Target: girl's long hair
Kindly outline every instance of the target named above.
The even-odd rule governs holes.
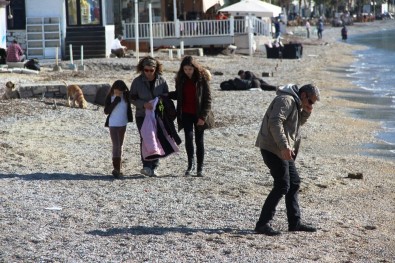
[[[112,85],[110,90],[108,94],[108,96],[110,96],[114,95],[114,89],[117,89],[121,91],[125,94],[125,93],[128,94],[129,92],[129,90],[126,84],[123,80],[116,80]]]
[[[179,69],[176,76],[176,81],[182,80],[186,78],[187,78],[187,76],[184,72],[183,66],[190,66],[194,68],[194,71],[192,76],[192,80],[195,82],[201,79],[203,79],[207,81],[211,80],[211,75],[208,70],[207,70],[202,66],[191,56],[185,56],[182,61]]]

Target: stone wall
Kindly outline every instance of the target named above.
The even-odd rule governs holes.
[[[27,47],[26,40],[26,31],[24,30],[8,30],[6,34],[7,43],[7,47],[11,44],[14,39],[18,39],[17,40],[23,50],[26,51]]]
[[[65,84],[22,84],[18,90],[21,98],[43,98],[41,97],[50,98],[59,98],[66,99],[67,90]],[[103,106],[105,102],[105,99],[111,87],[108,83],[95,84],[88,83],[86,84],[77,84],[82,90],[85,98],[88,102],[101,105]]]

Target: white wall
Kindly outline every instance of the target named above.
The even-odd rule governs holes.
[[[65,1],[63,0],[29,0],[31,1],[26,1],[26,16],[29,17],[62,17],[63,15],[63,8],[64,10]]]
[[[6,11],[5,7],[0,7],[0,48],[6,48],[6,36],[7,24]]]
[[[61,38],[62,46],[64,46],[64,42],[66,27],[66,17],[65,4],[65,0],[30,0],[25,2],[26,8],[26,17],[60,17]],[[60,54],[63,51],[59,50]]]
[[[66,17],[65,4],[65,0],[29,0],[31,1],[26,1],[26,16],[29,17],[59,17],[60,19],[60,24],[61,32],[65,32],[66,28]],[[61,38],[64,38],[64,35],[62,34]]]
[[[114,39],[115,32],[115,28],[114,25],[107,25],[106,27],[105,25],[106,37],[106,57],[108,57],[110,55],[111,51],[111,46],[112,42]]]
[[[101,4],[103,4],[102,8],[104,9],[102,11],[103,25],[113,25],[114,23],[114,13],[113,4],[113,0],[106,0]]]
[[[31,1],[26,1],[26,16],[29,17],[58,17],[60,18],[60,22],[61,32],[65,32],[66,28],[66,17],[65,4],[65,0],[29,0]],[[64,38],[64,35],[62,34],[61,38]]]

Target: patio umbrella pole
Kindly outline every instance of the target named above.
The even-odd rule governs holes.
[[[177,19],[177,11],[176,0],[173,0],[173,19],[175,23]]]
[[[69,45],[70,61],[69,68],[73,70],[76,70],[77,69],[75,65],[74,66],[73,55],[72,44]]]
[[[59,47],[56,47],[56,53],[55,55],[56,59],[56,63],[53,69],[53,71],[57,71],[61,72],[62,70],[63,69],[59,66],[58,59],[58,53]]]
[[[138,20],[138,0],[134,0],[135,6],[135,42],[136,48],[135,46],[136,52],[136,58],[138,62],[139,60],[139,37]]]
[[[80,70],[84,71],[85,70],[84,61],[83,63],[84,56],[84,52],[83,45],[81,45],[81,63],[79,67],[78,66],[78,70]]]
[[[154,53],[153,49],[154,51],[153,44],[153,35],[152,22],[153,24],[152,17],[152,5],[150,2],[148,6],[149,8],[149,22],[150,38],[150,53],[151,57],[154,57]]]

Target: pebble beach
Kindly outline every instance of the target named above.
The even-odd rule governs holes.
[[[340,98],[342,91],[359,91],[346,76],[345,69],[355,61],[354,52],[366,47],[340,42],[340,29],[328,26],[323,33],[323,39],[284,36],[284,41],[295,40],[303,44],[303,57],[299,59],[267,59],[265,52],[257,52],[252,56],[237,54],[198,57],[198,61],[209,69],[213,77],[211,84],[216,127],[205,132],[205,178],[183,177],[187,164],[184,144],[180,144],[180,152],[161,160],[158,171],[159,177],[146,177],[140,174],[139,135],[135,123],[128,124],[123,159],[124,178],[116,181],[111,174],[111,143],[108,129],[104,127],[105,117],[102,107],[91,104],[84,110],[65,107],[65,100],[42,99],[0,100],[0,262],[364,262],[395,262],[395,164],[394,160],[362,154],[362,145],[378,141],[374,134],[381,127],[378,122],[354,118],[349,112],[354,108],[368,107],[360,103]],[[299,85],[314,83],[320,88],[321,98],[308,122],[303,128],[301,149],[296,163],[302,182],[300,197],[302,220],[318,228],[316,233],[288,232],[284,200],[280,203],[272,226],[282,232],[281,236],[271,237],[257,234],[253,231],[263,203],[272,186],[272,179],[254,142],[266,109],[276,92],[259,90],[239,91],[221,91],[220,82],[235,78],[239,69],[249,70],[259,75],[263,72],[272,72],[273,76],[264,78],[269,84],[277,86],[293,83]],[[36,75],[0,73],[0,95],[4,92],[5,83],[10,80],[17,84],[60,82],[65,79],[68,83],[111,83],[120,78],[129,86],[135,75],[136,58],[124,58],[88,59],[84,61],[86,71],[66,70],[67,61],[61,63],[65,71],[53,72],[54,61],[43,62],[41,72]],[[395,28],[395,22],[390,20],[355,24],[347,29],[350,35]],[[165,53],[155,53],[164,65],[164,74],[170,89],[174,91],[174,77],[181,60],[167,58]],[[362,174],[362,179],[349,178],[356,174]]]

